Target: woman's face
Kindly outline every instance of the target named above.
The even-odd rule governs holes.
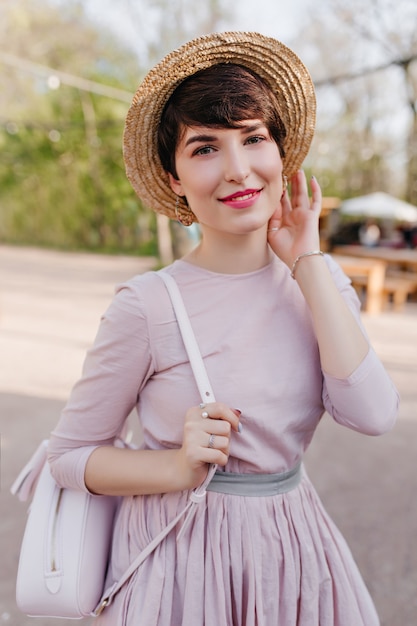
[[[244,120],[239,128],[216,128],[209,126],[198,126],[185,128],[176,151],[176,167],[178,179],[169,174],[171,186],[176,195],[186,196],[189,205],[202,227],[233,234],[245,234],[264,227],[280,203],[283,188],[282,175],[282,162],[277,144],[271,137],[267,128],[261,120]]]

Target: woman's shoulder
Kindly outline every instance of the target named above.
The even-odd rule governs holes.
[[[137,298],[139,301],[150,297],[154,298],[165,291],[164,284],[160,276],[160,272],[163,271],[173,274],[176,263],[175,262],[159,270],[150,270],[140,274],[135,275],[128,279],[116,285],[115,292],[116,296],[120,295],[123,297]]]
[[[179,260],[159,270],[145,272],[134,276],[116,286],[113,305],[137,316],[147,318],[148,320],[157,319],[160,311],[166,310],[170,303],[168,292],[160,274],[164,272],[171,274],[179,285],[182,292],[187,291],[187,287],[193,284],[193,274],[189,265]]]

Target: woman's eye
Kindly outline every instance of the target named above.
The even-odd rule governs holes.
[[[210,154],[214,149],[210,146],[203,146],[195,150],[193,154],[196,155],[203,155]]]
[[[265,138],[262,136],[252,136],[254,137],[249,137],[246,141],[247,144],[256,144],[262,142]]]

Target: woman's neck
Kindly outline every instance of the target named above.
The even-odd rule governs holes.
[[[183,258],[188,262],[213,272],[228,274],[236,274],[253,272],[266,266],[271,260],[271,252],[266,240],[265,233],[257,231],[246,235],[226,235],[213,237],[210,233],[204,232],[200,243]]]

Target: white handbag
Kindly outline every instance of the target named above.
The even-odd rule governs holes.
[[[33,616],[44,616],[78,618],[89,615],[96,606],[103,589],[112,534],[114,516],[118,499],[114,497],[91,495],[85,492],[58,487],[50,472],[46,456],[47,444],[47,439],[40,445],[33,458],[36,467],[31,467],[31,460],[12,487],[11,491],[24,500],[24,492],[28,490],[28,481],[33,482],[40,471],[30,508],[20,552],[16,589],[16,599],[18,607],[23,613]]]
[[[185,530],[197,504],[204,501],[207,486],[216,471],[216,465],[210,465],[206,479],[200,486],[191,492],[187,505],[152,541],[136,558],[118,581],[103,593],[103,589],[111,546],[114,518],[119,498],[108,496],[95,496],[88,493],[59,487],[51,475],[46,457],[47,441],[44,441],[11,487],[11,491],[24,501],[33,495],[20,553],[16,587],[16,598],[19,609],[27,615],[36,616],[79,619],[83,617],[99,615],[140,565],[177,524],[184,519],[178,538]],[[173,277],[161,270],[158,275],[164,280],[170,296],[202,401],[206,403],[215,401],[200,352],[178,288]]]

